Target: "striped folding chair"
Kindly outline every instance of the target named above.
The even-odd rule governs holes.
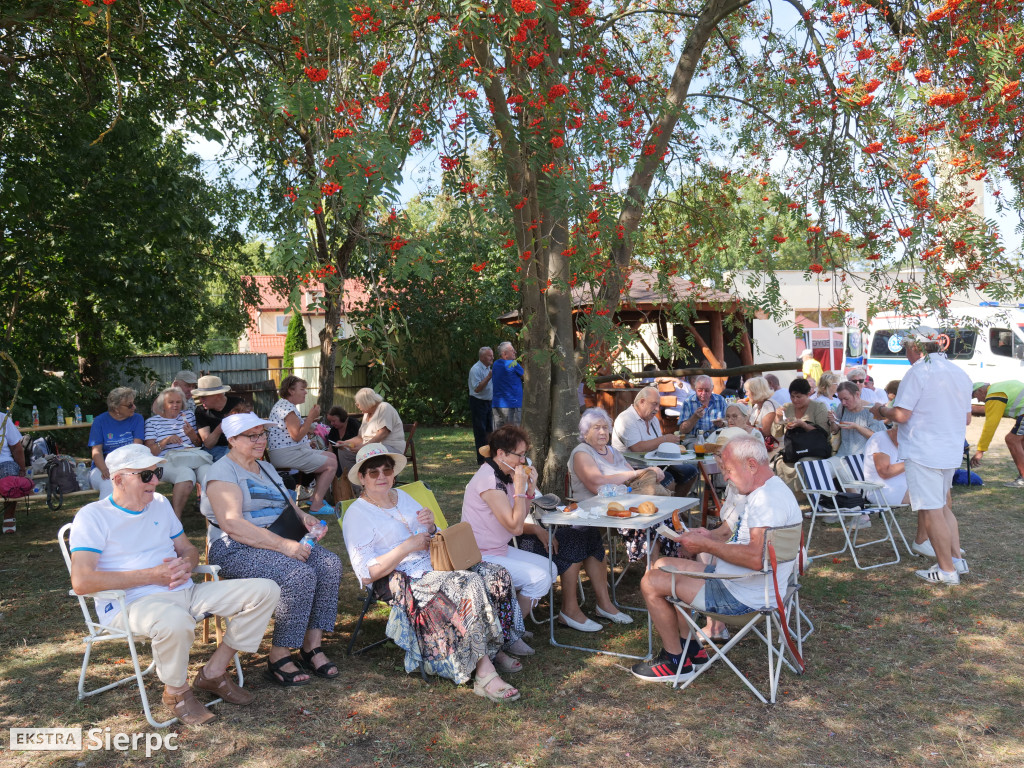
[[[890,524],[890,518],[894,519],[891,509],[878,507],[856,508],[852,509],[840,506],[836,499],[837,494],[831,462],[827,460],[802,461],[796,465],[801,486],[811,508],[811,522],[807,537],[807,545],[810,550],[814,530],[819,518],[838,522],[844,539],[844,546],[837,550],[810,556],[810,561],[826,557],[840,555],[849,550],[856,568],[866,570],[900,562],[900,556]],[[854,526],[854,519],[864,514],[877,515],[883,524],[886,532],[885,536],[865,542],[858,542],[860,529]],[[887,542],[891,545],[895,559],[867,566],[861,564],[857,551],[862,548]]]
[[[892,505],[887,502],[884,492],[884,484],[866,480],[864,465],[866,458],[862,453],[842,457],[837,473],[840,484],[847,491],[863,491],[872,505],[889,510],[891,524],[902,541],[907,552],[912,557],[918,555],[911,548],[895,515],[896,510],[909,509],[909,504]]]

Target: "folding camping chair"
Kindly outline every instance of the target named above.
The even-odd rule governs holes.
[[[891,509],[878,507],[856,508],[841,507],[837,502],[832,465],[828,460],[808,460],[797,463],[798,479],[811,507],[811,523],[807,536],[807,546],[809,550],[814,530],[818,517],[835,516],[840,526],[845,542],[841,549],[808,557],[810,561],[825,557],[839,555],[849,550],[855,566],[859,569],[866,570],[900,562],[900,557],[890,524],[890,519],[895,520]],[[866,542],[858,542],[859,528],[853,528],[852,539],[850,533],[851,518],[858,517],[864,514],[878,515],[886,530],[886,536]],[[895,556],[894,560],[867,566],[862,565],[857,555],[857,549],[886,542],[890,542]]]
[[[369,644],[357,650],[353,650],[362,628],[363,620],[368,612],[380,598],[374,588],[374,584],[365,585],[359,584],[364,593],[363,605],[346,651],[349,656],[358,655],[384,644],[388,641],[388,637]],[[418,502],[433,512],[435,524],[440,531],[447,528],[448,524],[432,491],[421,481],[416,481],[400,487]],[[337,504],[338,524],[342,524],[344,514],[356,499],[350,499]],[[421,668],[421,674],[425,677],[425,671]],[[351,563],[351,552],[349,558]]]
[[[836,474],[844,491],[863,491],[872,505],[889,510],[892,524],[902,541],[907,552],[911,556],[917,556],[908,543],[904,533],[895,515],[896,509],[909,509],[909,504],[902,504],[892,505],[887,502],[884,492],[885,484],[867,481],[864,469],[864,462],[866,457],[862,454],[853,454],[841,458]]]
[[[799,563],[802,545],[802,524],[770,529],[766,532],[761,572],[764,584],[764,606],[742,615],[715,614],[696,607],[676,596],[676,576],[719,581],[737,579],[743,576],[677,570],[670,566],[659,566],[662,571],[672,574],[672,596],[666,597],[689,625],[688,638],[699,637],[710,647],[709,660],[681,685],[678,678],[673,687],[685,689],[721,659],[763,703],[775,703],[783,663],[795,674],[801,674],[805,668],[802,653],[802,641],[811,632],[803,633],[802,622],[805,616],[799,604]],[[757,635],[767,646],[769,693],[767,699],[727,655],[751,631]],[[733,628],[733,635],[721,648],[706,634],[694,618],[694,613],[702,613],[708,618],[720,621]],[[777,578],[779,564],[793,563],[795,569],[786,584],[780,585]],[[678,676],[686,659],[682,657],[677,672]],[[775,606],[770,605],[774,594]]]
[[[133,681],[138,685],[140,696],[147,721],[155,728],[165,728],[178,721],[176,717],[161,723],[153,717],[148,699],[144,677],[155,670],[156,663],[155,658],[145,670],[141,669],[136,648],[135,636],[129,626],[122,629],[101,624],[87,602],[87,598],[112,599],[117,601],[122,616],[126,615],[125,590],[106,590],[81,596],[69,589],[69,595],[77,598],[84,617],[88,635],[82,639],[86,646],[78,686],[78,699],[82,700]],[[99,642],[123,640],[127,643],[133,667],[134,674],[110,684],[88,691],[85,687],[85,680],[93,646]],[[70,576],[71,570],[71,560],[69,541],[72,524],[68,522],[58,532],[58,542]],[[214,581],[218,581],[219,566],[200,566],[193,569],[193,573],[210,574]],[[238,686],[244,685],[244,676],[238,653],[234,657]],[[218,698],[204,705],[208,707],[223,701]]]

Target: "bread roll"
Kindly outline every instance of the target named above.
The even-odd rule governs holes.
[[[616,502],[609,503],[607,508],[608,512],[616,511],[620,512],[625,511],[625,507],[620,503]]]
[[[638,513],[642,515],[651,515],[656,514],[658,510],[656,505],[650,501],[645,501],[640,504],[638,508]]]

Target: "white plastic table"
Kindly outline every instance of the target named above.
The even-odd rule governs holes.
[[[674,510],[687,512],[699,503],[695,498],[663,497],[632,494],[613,497],[595,497],[579,503],[579,511],[569,514],[559,511],[547,512],[541,515],[540,522],[549,528],[552,538],[560,526],[575,526],[593,528],[603,528],[610,532],[620,529],[644,530],[647,538],[647,571],[651,566],[652,532],[659,524],[670,518]],[[560,643],[555,638],[555,608],[554,581],[551,587],[549,599],[549,642],[553,646],[634,659],[652,658],[653,652],[653,632],[649,613],[646,608],[620,605],[616,599],[614,574],[615,546],[612,542],[610,557],[610,576],[612,601],[618,608],[647,614],[648,651],[646,656],[638,656],[607,650]],[[611,517],[604,513],[609,503],[617,501],[627,508],[636,506],[645,501],[652,501],[658,508],[658,513],[651,515],[643,515],[626,518]],[[549,545],[548,553],[549,565],[553,559],[553,553]]]

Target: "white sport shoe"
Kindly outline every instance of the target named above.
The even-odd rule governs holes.
[[[1024,476],[1019,476],[1013,481],[1003,483],[1003,487],[1014,488],[1024,488]]]
[[[933,584],[956,585],[960,585],[960,577],[958,572],[948,573],[941,570],[937,563],[927,570],[916,570],[915,575],[923,580]]]
[[[957,573],[961,575],[968,574],[970,573],[969,567],[967,561],[962,558],[954,558],[953,562]]]
[[[910,549],[919,556],[934,558],[936,555],[934,549],[930,543],[927,539],[921,543],[913,542]]]

